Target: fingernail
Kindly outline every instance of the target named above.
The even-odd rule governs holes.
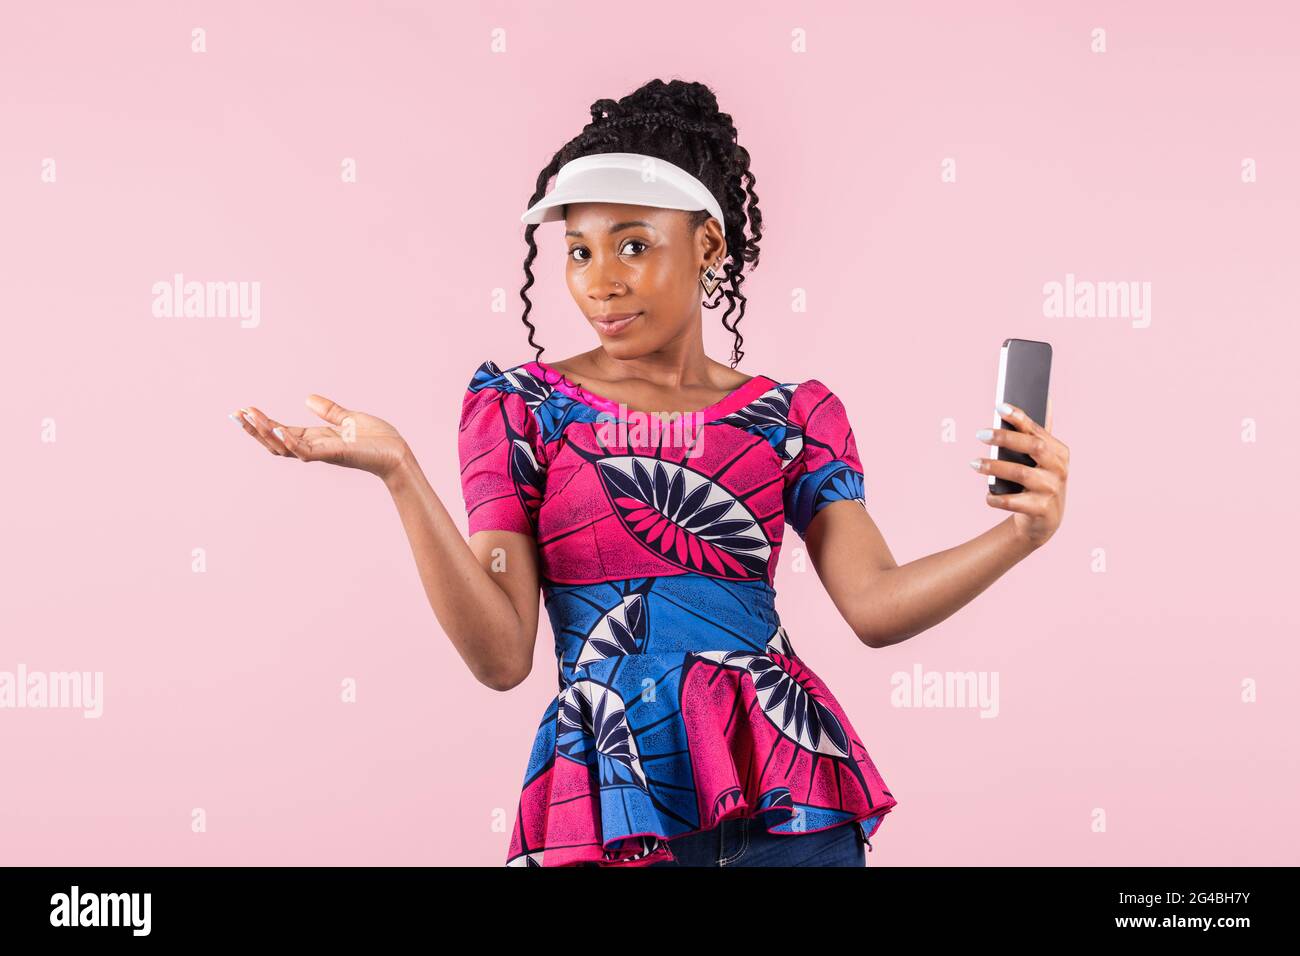
[[[282,441],[284,440],[284,431],[282,427],[277,427],[272,430],[276,437]]]
[[[240,425],[242,429],[242,425],[239,420],[233,413],[228,413],[228,418],[237,425]]]
[[[1006,402],[996,406],[996,410],[1003,415],[1007,415],[1011,414],[1013,410],[1011,405]]]
[[[969,463],[972,468],[978,470],[981,465],[981,459],[972,459]]]
[[[992,437],[992,430],[988,428],[984,428],[977,431],[976,436],[977,439],[983,441],[989,441]]]

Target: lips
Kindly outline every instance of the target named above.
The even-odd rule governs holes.
[[[608,335],[618,334],[628,327],[641,313],[624,313],[598,317],[593,318],[593,322],[602,333]]]

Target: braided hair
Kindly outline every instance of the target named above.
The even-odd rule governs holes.
[[[591,123],[558,151],[537,177],[536,190],[526,205],[530,206],[545,197],[547,184],[565,163],[582,156],[611,152],[638,152],[664,160],[688,171],[708,187],[723,209],[728,260],[723,265],[724,278],[720,288],[728,303],[721,322],[735,336],[731,365],[733,369],[744,354],[740,348],[743,338],[737,327],[744,313],[746,298],[740,290],[745,262],[758,265],[761,219],[748,150],[737,143],[737,132],[730,115],[719,111],[715,94],[703,83],[654,79],[619,100],[600,99],[591,105]],[[539,224],[528,224],[524,236],[529,249],[523,265],[526,281],[519,292],[525,304],[522,320],[529,330],[528,343],[536,349],[539,362],[544,348],[534,341],[535,328],[528,317],[533,305],[526,292],[535,282],[531,266],[539,252],[533,236]],[[690,212],[689,229],[694,229],[711,217],[707,209]],[[703,304],[712,310],[722,303],[720,299]],[[730,325],[727,320],[739,303],[739,313]]]

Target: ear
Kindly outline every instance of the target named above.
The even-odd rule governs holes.
[[[711,217],[704,222],[700,235],[702,261],[705,267],[716,262],[722,263],[727,257],[727,246],[725,237],[716,219]]]

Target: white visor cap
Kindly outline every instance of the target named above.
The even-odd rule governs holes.
[[[725,220],[719,203],[703,183],[679,167],[660,158],[638,153],[601,153],[578,158],[563,165],[557,172],[554,189],[521,215],[521,222],[528,224],[564,220],[564,205],[582,202],[604,202],[687,210],[707,210],[718,222],[725,236]]]

